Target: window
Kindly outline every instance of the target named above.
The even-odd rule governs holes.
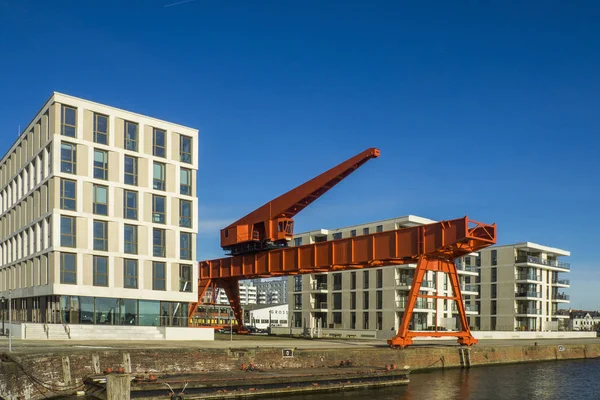
[[[297,246],[301,246],[302,244],[302,239],[300,236],[299,238],[295,238],[294,241],[294,245]]]
[[[138,264],[137,260],[129,259],[124,259],[124,288],[138,288]]]
[[[156,257],[165,257],[165,230],[161,229],[156,229],[156,227],[153,231],[153,255]]]
[[[192,210],[191,202],[189,201],[184,200],[180,200],[180,220],[179,224],[181,227],[185,227],[190,228],[192,227]]]
[[[124,252],[130,254],[137,254],[137,225],[132,225],[124,224]]]
[[[342,313],[340,312],[334,312],[333,315],[333,324],[336,325],[341,325],[342,323]]]
[[[497,284],[491,284],[491,298],[496,298],[497,296]]]
[[[376,293],[376,309],[381,310],[383,307],[383,291],[379,290]]]
[[[192,163],[192,138],[190,137],[185,136],[181,135],[180,138],[180,161],[186,163]]]
[[[153,131],[153,155],[159,157],[166,157],[165,145],[165,141],[166,131],[154,128]]]
[[[355,237],[357,236],[356,231],[357,230],[351,230],[350,235],[351,237]]]
[[[99,221],[95,220],[93,223],[93,250],[108,251],[107,227],[107,221]]]
[[[377,288],[382,288],[383,284],[383,271],[382,269],[378,269],[376,272],[376,282]]]
[[[192,246],[191,233],[182,232],[181,234],[180,232],[180,257],[181,259],[190,260],[192,259]]]
[[[302,276],[294,276],[294,290],[295,292],[302,291]]]
[[[125,120],[125,136],[124,141],[125,139],[124,148],[132,151],[137,151],[138,139],[138,124],[131,122]]]
[[[156,190],[165,190],[165,165],[161,163],[156,163],[156,161],[153,165],[153,188]]]
[[[377,225],[376,230],[377,233],[383,232],[383,225]]]
[[[496,282],[497,280],[497,267],[492,267],[491,270],[491,282]]]
[[[137,185],[137,180],[138,160],[136,157],[126,156],[124,158],[124,183],[130,185]]]
[[[365,228],[363,228],[363,235],[365,235],[369,234],[369,228],[367,227]]]
[[[77,279],[76,262],[76,254],[68,253],[60,253],[60,283],[65,284],[76,284]]]
[[[76,210],[76,182],[71,180],[61,179],[60,182],[60,208],[64,210]]]
[[[108,153],[109,152],[95,149],[94,152],[94,160],[93,173],[93,177],[97,179],[108,180]]]
[[[350,305],[350,309],[354,310],[355,308],[356,310],[356,292],[351,292]]]
[[[356,329],[356,312],[351,312],[351,329]]]
[[[191,187],[192,175],[191,170],[183,168],[181,168],[180,171],[180,193],[183,195],[187,195],[191,196],[192,194],[192,185]]]
[[[76,247],[76,217],[61,216],[61,246],[66,247]]]
[[[472,257],[468,256],[464,258],[465,262],[466,267],[467,266],[471,266],[471,258]]]
[[[491,310],[490,314],[494,315],[497,314],[497,302],[496,300],[492,300],[491,303]]]
[[[93,256],[93,286],[108,286],[108,258],[101,256]]]
[[[381,312],[377,312],[377,330],[383,330],[383,313]]]
[[[124,190],[124,218],[128,219],[137,220],[138,218],[138,193],[134,191]]]
[[[67,173],[76,174],[76,145],[67,143],[61,143],[61,172]]]
[[[368,291],[364,291],[363,294],[363,309],[369,309],[369,293]]]
[[[364,289],[368,289],[369,287],[369,271],[363,271],[363,287]]]
[[[99,215],[108,215],[108,205],[107,203],[108,195],[107,193],[108,189],[106,186],[94,185],[93,188],[93,213]]]
[[[356,273],[357,272],[353,271],[351,273],[351,285],[350,289],[353,290],[357,289],[356,288]]]
[[[77,109],[63,105],[61,107],[61,134],[65,136],[76,137],[76,124],[77,118],[76,114],[76,110]]]
[[[99,114],[94,114],[94,142],[97,143],[107,145],[108,143],[108,116]]]
[[[491,253],[491,265],[493,266],[497,265],[497,250],[492,250]]]
[[[153,272],[152,276],[153,280],[153,284],[152,289],[155,290],[166,290],[166,281],[165,262],[153,262]]]
[[[368,330],[369,328],[369,314],[368,312],[364,312],[363,315],[363,329]]]
[[[333,239],[336,240],[342,239],[342,233],[340,232],[336,233],[333,234]]]
[[[165,223],[166,217],[165,205],[166,199],[164,196],[153,195],[153,223]]]
[[[180,265],[179,274],[179,292],[192,292],[192,287],[191,283],[192,279],[192,265]]]

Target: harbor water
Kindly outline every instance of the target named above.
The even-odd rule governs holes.
[[[285,400],[332,400],[336,399],[353,400],[365,399],[390,400],[485,400],[500,399],[504,400],[519,399],[551,400],[600,399],[600,380],[597,376],[600,372],[600,359],[586,360],[527,363],[459,369],[439,370],[423,373],[411,374],[409,386],[403,386],[323,394],[286,396]]]

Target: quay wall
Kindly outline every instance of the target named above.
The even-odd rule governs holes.
[[[190,348],[134,349],[128,350],[72,349],[51,353],[0,353],[0,397],[8,400],[25,399],[41,399],[63,389],[80,390],[82,381],[86,377],[100,374],[109,367],[115,370],[120,367],[135,375],[155,374],[159,376],[182,373],[200,373],[206,371],[222,371],[239,370],[242,364],[254,363],[258,368],[269,370],[288,368],[303,368],[337,366],[341,361],[350,360],[352,365],[379,368],[395,363],[399,368],[407,366],[414,372],[432,369],[461,367],[461,348],[457,346],[412,347],[402,350],[393,350],[387,347],[373,348],[360,347],[337,349],[328,348],[325,340],[322,349],[301,349],[285,348],[292,351],[292,356],[283,354],[283,348],[256,347],[250,348],[233,347],[224,349]],[[494,346],[490,345],[477,345],[469,349],[471,367],[508,363],[595,358],[600,357],[600,343],[584,344]],[[254,373],[248,372],[248,379],[252,379]]]

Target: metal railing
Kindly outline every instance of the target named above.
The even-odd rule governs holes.
[[[568,279],[553,279],[552,282],[554,284],[566,285],[570,285],[570,280]]]
[[[396,286],[412,286],[413,280],[413,278],[397,278],[396,281]],[[435,288],[435,283],[436,282],[432,281],[423,280],[421,286],[421,288]]]
[[[541,292],[529,291],[525,291],[527,292],[518,292],[516,293],[516,297],[528,297],[541,298]]]
[[[564,293],[558,293],[552,297],[555,299],[558,300],[570,300],[570,295],[568,295]]]
[[[465,285],[461,285],[461,291],[472,292],[479,292],[479,289],[477,285],[467,284],[463,284]]]
[[[556,260],[551,260],[543,259],[539,257],[529,256],[522,256],[516,257],[516,262],[519,263],[527,262],[532,263],[549,266],[559,268],[570,270],[570,264],[568,263],[560,262]]]
[[[326,290],[328,289],[327,284],[327,282],[322,282],[314,281],[316,282],[312,282],[312,290]]]
[[[542,281],[542,276],[541,274],[523,273],[519,273],[521,274],[516,274],[515,276],[517,280],[525,280]]]
[[[417,309],[426,309],[431,310],[435,309],[435,306],[433,302],[428,302],[423,299],[418,299],[415,304],[414,308]],[[399,308],[405,308],[408,302],[408,299],[404,298],[399,298],[401,299],[396,300],[396,307]]]
[[[479,307],[475,304],[464,304],[465,310],[465,311],[472,312],[479,312]],[[453,312],[457,312],[458,310],[456,303],[452,303],[452,307],[451,308]]]
[[[524,308],[520,309],[519,308],[515,309],[516,314],[525,314],[540,315],[542,314],[542,310],[538,308]]]
[[[465,263],[457,261],[455,265],[456,265],[457,269],[458,270],[472,272],[477,272],[477,268],[476,266],[466,265]]]

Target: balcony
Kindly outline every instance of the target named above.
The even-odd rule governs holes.
[[[323,282],[315,281],[313,283],[312,281],[311,290],[314,291],[326,291],[328,290],[327,286],[327,282]]]
[[[558,286],[570,286],[570,280],[568,279],[553,279],[552,282],[553,285]]]
[[[399,287],[403,287],[410,288],[412,285],[413,280],[412,278],[408,278],[404,277],[406,278],[397,278],[396,281],[396,286]],[[421,284],[420,290],[435,289],[435,283],[436,282],[432,281],[423,280]]]
[[[479,289],[478,285],[466,284],[465,285],[461,285],[461,292],[463,292],[465,294],[469,294],[469,292],[477,294],[479,293]]]
[[[522,256],[515,259],[516,263],[531,263],[563,269],[570,270],[570,263],[565,263],[559,262],[556,260],[546,260],[538,257],[530,256]]]
[[[538,308],[518,308],[514,310],[517,315],[540,315],[542,314],[542,310]]]
[[[557,294],[553,294],[552,302],[553,301],[570,301],[570,296],[564,293],[555,293]]]
[[[475,304],[464,304],[466,313],[467,312],[478,313],[479,311],[479,307]],[[451,308],[452,312],[458,312],[458,308],[455,302],[453,302]]]
[[[516,274],[515,277],[516,281],[532,281],[541,282],[542,280],[542,275],[540,274],[524,273],[520,273],[522,274]]]
[[[542,297],[542,293],[541,292],[529,291],[523,292],[517,292],[515,295],[516,298],[540,298]]]
[[[295,304],[294,306],[294,310],[302,310],[302,304]]]
[[[316,303],[311,303],[311,309],[314,311],[319,311],[324,312],[328,311],[328,303],[326,302],[314,302]]]
[[[458,271],[462,271],[476,273],[478,272],[478,268],[474,266],[468,265],[462,262],[458,262],[457,260],[456,265],[456,267]]]
[[[429,302],[424,299],[417,299],[417,300],[414,307],[416,311],[416,309],[434,310],[435,306],[433,302]],[[404,309],[405,308],[408,301],[406,298],[401,298],[397,300],[396,301],[396,308]]]

